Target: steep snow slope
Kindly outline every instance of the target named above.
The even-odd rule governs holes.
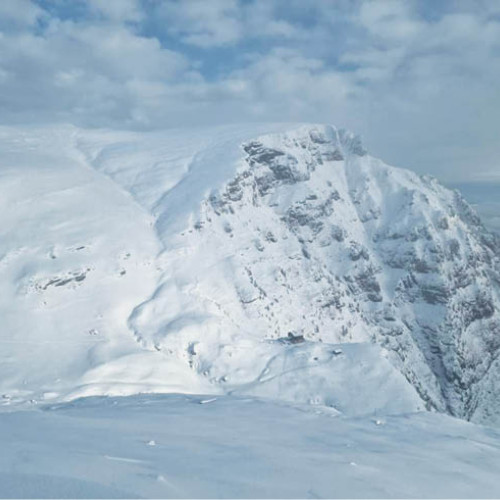
[[[0,315],[1,319],[0,340],[1,347],[0,378],[4,405],[18,401],[51,399],[71,390],[81,383],[81,377],[94,367],[118,358],[126,358],[137,368],[132,375],[137,389],[166,386],[172,389],[201,391],[203,387],[190,384],[187,375],[179,375],[180,382],[174,378],[176,372],[182,373],[182,367],[152,365],[153,353],[139,349],[127,326],[128,315],[139,300],[147,298],[156,285],[158,276],[154,258],[161,247],[154,231],[154,218],[144,210],[125,192],[109,179],[84,164],[73,142],[74,129],[66,128],[46,131],[1,129],[0,182],[1,215],[0,220]]]
[[[327,498],[499,498],[500,432],[442,415],[428,412],[379,418],[352,418],[336,417],[324,407],[299,407],[248,398],[224,397],[211,398],[181,395],[142,395],[125,398],[87,398],[67,404],[45,407],[43,411],[19,411],[0,414],[0,437],[2,445],[0,456],[0,497],[15,498]]]
[[[500,366],[497,360],[500,346],[498,244],[458,194],[441,187],[435,180],[390,167],[366,154],[357,137],[329,126],[251,126],[141,134],[61,129],[48,133],[4,129],[1,174],[27,191],[11,189],[4,181],[2,189],[18,199],[22,208],[7,217],[7,228],[23,227],[29,214],[31,226],[4,239],[4,280],[9,291],[3,295],[8,327],[1,332],[6,344],[14,339],[2,379],[6,400],[70,397],[93,394],[129,394],[140,391],[171,391],[251,394],[299,402],[328,404],[348,414],[417,410],[424,400],[427,406],[468,418],[491,422],[499,420]],[[306,337],[304,345],[282,340],[290,333]],[[42,231],[51,212],[53,231]],[[51,247],[60,251],[51,259]],[[385,350],[366,345],[375,342]]]

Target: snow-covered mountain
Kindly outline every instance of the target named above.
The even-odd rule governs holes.
[[[416,411],[425,407],[481,422],[500,423],[500,245],[462,198],[430,178],[388,166],[367,154],[357,136],[330,126],[302,125],[252,125],[182,131],[131,133],[81,130],[67,127],[46,130],[1,128],[0,179],[1,211],[0,312],[3,319],[0,384],[5,403],[74,398],[78,396],[146,392],[182,392],[212,394],[248,394],[302,403],[326,404],[345,414]]]

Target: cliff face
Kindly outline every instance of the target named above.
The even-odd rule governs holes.
[[[444,188],[435,179],[388,166],[367,154],[356,136],[329,126],[302,127],[292,132],[265,135],[241,145],[242,160],[235,176],[208,197],[186,231],[176,239],[176,253],[183,248],[182,267],[177,260],[171,279],[188,281],[186,272],[197,278],[189,294],[220,319],[217,330],[248,331],[251,338],[278,339],[289,335],[303,335],[306,340],[325,343],[374,342],[387,349],[391,361],[415,388],[428,407],[476,420],[497,418],[500,383],[500,366],[497,360],[500,350],[499,245],[458,193]],[[158,347],[168,346],[171,329],[160,328],[148,335],[138,324],[138,334]],[[189,361],[203,367],[204,338],[198,333],[187,337],[192,346],[200,340],[199,353]],[[211,371],[218,365],[211,357]]]

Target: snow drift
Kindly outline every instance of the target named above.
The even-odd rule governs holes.
[[[500,494],[498,471],[500,464],[500,434],[496,431],[446,416],[427,412],[378,418],[338,418],[324,407],[290,405],[244,397],[205,397],[181,395],[139,395],[125,398],[86,398],[68,403],[45,406],[43,411],[0,412],[0,434],[2,445],[0,456],[0,497],[7,498],[365,498],[498,498]]]

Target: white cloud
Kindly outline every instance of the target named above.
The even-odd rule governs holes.
[[[44,11],[29,0],[2,0],[0,3],[0,26],[4,29],[7,27],[32,26],[44,13]]]
[[[420,34],[425,27],[424,23],[416,19],[413,13],[410,2],[397,0],[370,0],[361,4],[359,15],[359,21],[362,26],[369,31],[371,35],[382,40],[395,43],[404,42]]]
[[[143,12],[141,8],[139,0],[86,0],[88,7],[95,13],[97,13],[112,21],[118,22],[125,21],[140,21],[143,16]]]
[[[179,36],[181,40],[185,43],[203,47],[210,47],[234,43],[242,37],[243,31],[237,0],[213,0],[209,1],[201,0],[173,1],[169,0],[161,4],[159,12],[165,22],[167,31],[173,35]]]
[[[301,30],[284,20],[278,17],[275,2],[254,0],[250,2],[243,2],[236,0],[166,0],[161,3],[157,13],[164,21],[167,32],[178,37],[183,43],[204,48],[209,48],[234,45],[246,39],[263,37],[280,38],[293,38],[303,34]]]

